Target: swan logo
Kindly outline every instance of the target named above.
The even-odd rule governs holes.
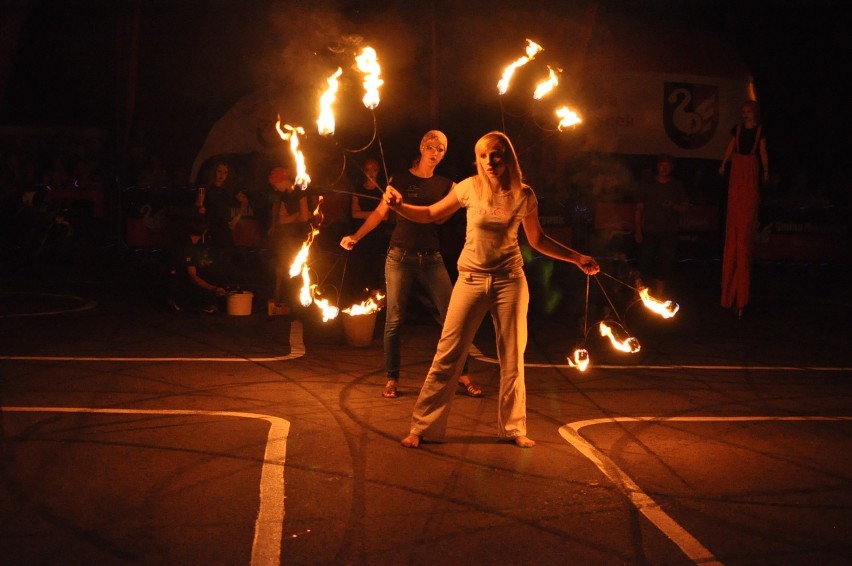
[[[664,86],[663,115],[665,130],[670,139],[678,146],[685,149],[697,149],[703,147],[713,138],[719,122],[718,89],[717,85],[706,85],[691,83],[684,83],[666,82]]]

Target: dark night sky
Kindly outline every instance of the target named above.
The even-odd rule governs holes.
[[[388,138],[428,125],[428,109],[406,107],[406,101],[418,100],[417,82],[405,78],[422,73],[411,62],[429,63],[404,39],[412,34],[428,37],[433,4],[441,34],[461,27],[448,25],[458,18],[471,18],[470,35],[441,39],[474,46],[474,38],[492,28],[522,34],[530,21],[554,20],[581,13],[591,2],[537,2],[418,0],[407,2],[343,1],[286,2],[278,0],[180,0],[141,0],[142,14],[133,140],[177,165],[189,166],[212,124],[241,97],[266,86],[289,87],[296,93],[305,88],[298,76],[304,52],[321,59],[315,48],[327,35],[354,33],[395,47],[386,51],[388,84],[380,110],[381,126]],[[599,19],[613,15],[657,22],[684,22],[726,38],[752,69],[763,108],[763,120],[771,134],[771,149],[775,170],[788,178],[805,169],[814,183],[830,183],[846,173],[842,153],[849,145],[849,112],[845,110],[846,74],[841,70],[849,53],[844,2],[809,1],[806,8],[775,1],[691,0],[618,1],[597,1]],[[117,22],[130,13],[131,0],[19,0],[0,4],[29,4],[29,18],[16,49],[0,115],[0,125],[65,125],[102,127],[114,132],[122,74],[116,58],[128,43]],[[459,54],[460,68],[494,74],[493,63],[469,61]],[[473,96],[467,115],[494,113]],[[441,68],[439,77],[447,83],[457,79],[453,69]],[[495,53],[496,62],[507,58]]]

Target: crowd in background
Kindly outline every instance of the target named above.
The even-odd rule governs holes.
[[[2,241],[0,253],[4,263],[23,267],[40,262],[61,263],[71,245],[76,252],[106,248],[167,247],[168,237],[135,246],[130,232],[141,225],[145,231],[169,232],[168,238],[188,227],[198,187],[210,183],[214,165],[224,159],[231,169],[230,183],[248,196],[249,206],[244,218],[259,224],[260,239],[256,238],[246,247],[267,249],[273,193],[267,178],[273,166],[280,165],[281,156],[257,155],[228,155],[206,161],[195,180],[190,180],[189,164],[175,163],[151,150],[137,149],[119,159],[111,155],[100,132],[53,132],[49,135],[8,135],[0,140],[0,221]],[[636,202],[636,188],[653,171],[655,157],[596,155],[573,156],[568,163],[573,171],[559,177],[564,181],[553,187],[542,181],[539,190],[543,222],[552,218],[572,231],[573,244],[596,254],[609,255],[622,253],[610,239],[602,240],[594,234],[593,209],[596,202]],[[815,225],[826,218],[845,221],[841,210],[849,204],[844,179],[834,179],[830,186],[813,186],[804,170],[790,180],[772,176],[762,189],[762,208],[788,215],[805,215],[805,221]],[[316,246],[328,254],[339,254],[334,245],[341,235],[359,221],[347,193],[364,185],[364,167],[375,167],[374,156],[351,155],[343,173],[334,172],[335,182],[312,188],[308,204],[312,213],[324,192],[326,225]],[[709,204],[724,209],[726,187],[714,172],[718,162],[704,163],[700,160],[678,159],[674,174],[683,181],[692,204]],[[332,280],[343,275],[344,264],[333,266]],[[384,241],[369,248],[381,251]],[[328,262],[341,262],[338,257],[329,257]],[[360,276],[352,271],[350,279]]]

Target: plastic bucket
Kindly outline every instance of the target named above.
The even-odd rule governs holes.
[[[248,291],[230,293],[227,298],[227,311],[229,315],[242,316],[247,316],[252,314],[253,293]]]
[[[346,314],[342,317],[345,339],[350,346],[362,347],[369,346],[372,342],[377,316],[375,313],[360,315],[352,315]]]

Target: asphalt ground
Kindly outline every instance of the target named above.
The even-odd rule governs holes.
[[[470,369],[487,394],[481,399],[455,396],[447,439],[412,450],[399,446],[440,331],[426,306],[414,306],[405,335],[400,399],[384,400],[380,316],[370,346],[349,346],[340,320],[324,324],[313,310],[269,318],[259,289],[252,316],[171,314],[139,276],[113,281],[3,278],[0,287],[0,393],[2,445],[0,488],[0,562],[8,564],[848,564],[852,555],[852,360],[848,266],[761,264],[755,267],[754,298],[742,321],[718,306],[718,264],[682,263],[670,290],[681,311],[666,321],[633,304],[630,292],[600,276],[606,298],[591,279],[587,308],[585,280],[576,270],[557,270],[533,284],[527,357],[528,429],[537,446],[528,450],[495,441],[497,371],[490,323],[486,320],[476,341]],[[596,332],[598,319],[608,313],[642,343],[635,354],[618,353]],[[585,345],[592,362],[586,373],[567,366],[566,353]]]

